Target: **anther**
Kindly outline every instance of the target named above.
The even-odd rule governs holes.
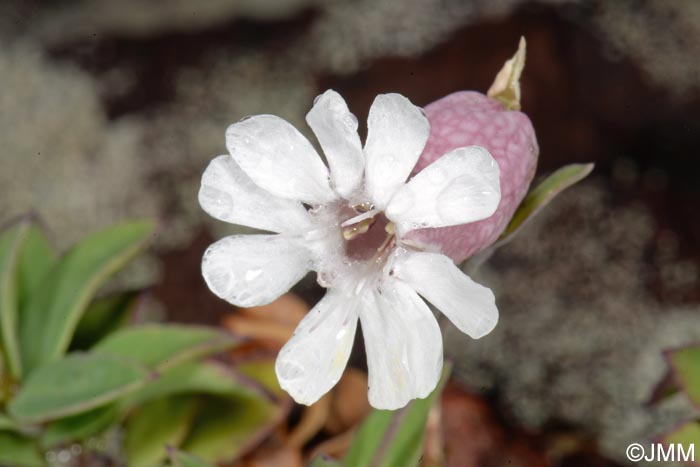
[[[374,206],[372,203],[368,202],[363,202],[353,206],[353,208],[356,212],[361,213],[362,213],[374,210]]]
[[[343,227],[343,237],[347,240],[351,240],[358,236],[363,234],[367,232],[371,226],[375,222],[375,218],[369,218],[354,224]]]

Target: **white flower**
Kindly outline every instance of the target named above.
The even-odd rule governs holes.
[[[347,364],[359,319],[362,324],[369,369],[369,401],[376,409],[399,409],[412,399],[426,397],[436,386],[443,364],[441,333],[433,314],[421,296],[447,316],[460,330],[477,339],[492,331],[499,317],[492,292],[464,275],[447,256],[405,243],[404,236],[411,229],[459,225],[491,216],[500,202],[499,168],[486,149],[475,146],[453,150],[406,182],[426,143],[430,126],[421,109],[399,94],[378,95],[369,112],[367,141],[363,149],[357,131],[357,121],[340,95],[330,89],[318,97],[306,118],[326,156],[330,172],[307,139],[286,121],[271,115],[253,116],[230,126],[225,134],[229,155],[214,158],[203,175],[199,199],[202,208],[216,219],[274,232],[270,234],[229,236],[210,246],[203,257],[203,276],[214,294],[238,306],[249,307],[272,302],[311,270],[317,271],[319,283],[329,289],[325,297],[309,312],[278,356],[275,369],[281,386],[299,403],[312,404],[335,385]]]

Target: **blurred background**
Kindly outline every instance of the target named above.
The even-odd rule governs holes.
[[[481,268],[478,279],[495,289],[502,318],[495,332],[478,342],[450,330],[445,341],[461,386],[443,397],[444,435],[450,465],[518,465],[623,466],[626,445],[650,439],[687,417],[690,409],[681,399],[651,407],[646,404],[665,369],[661,350],[700,340],[700,59],[700,2],[694,0],[546,1],[494,0],[210,0],[206,1],[166,0],[3,0],[0,4],[0,223],[29,210],[37,212],[58,247],[69,245],[90,231],[133,217],[157,217],[162,224],[155,248],[120,280],[130,286],[149,285],[170,320],[215,324],[232,310],[205,288],[198,269],[202,253],[213,239],[232,232],[232,228],[207,218],[196,202],[200,176],[210,159],[225,152],[225,127],[249,114],[276,113],[311,135],[303,120],[315,96],[330,87],[339,91],[362,123],[376,93],[399,92],[420,106],[463,88],[485,92],[504,61],[514,53],[521,34],[528,40],[527,62],[522,81],[523,110],[532,119],[541,149],[538,174],[543,175],[569,162],[596,162],[593,176],[563,194],[516,239]],[[295,292],[311,305],[323,294],[309,280]]]

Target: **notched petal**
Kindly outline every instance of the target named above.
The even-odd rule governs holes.
[[[328,171],[311,144],[297,129],[281,118],[270,115],[256,115],[228,127],[226,134],[226,145],[231,155],[244,172],[260,187],[280,197],[305,202],[311,204],[321,204],[336,199],[335,192],[330,188]]]
[[[271,302],[287,291],[309,271],[310,262],[309,251],[283,235],[237,235],[224,238],[211,245],[204,254],[202,262],[202,274],[211,291],[221,298],[237,306],[245,307],[260,306]]]
[[[335,385],[343,373],[350,355],[357,325],[357,309],[359,302],[353,297],[348,297],[336,289],[329,289],[326,295],[306,316],[298,326],[293,336],[279,353],[275,367],[279,383],[298,403],[310,405],[317,401]]]
[[[494,296],[491,290],[475,282],[465,274],[447,257],[441,254],[422,252],[412,252],[396,257],[393,267],[393,274],[399,279],[405,282],[431,303],[449,319],[460,330],[475,339],[481,338],[491,332],[497,324],[499,315]]]
[[[495,212],[500,201],[500,173],[498,164],[486,149],[478,146],[472,146],[456,149],[438,159],[413,177],[408,183],[401,187],[386,208],[387,217],[396,223],[400,234],[416,228],[431,227],[443,227],[468,223],[487,218]]]
[[[368,134],[364,150],[366,162],[365,177],[366,188],[371,199],[375,206],[383,209],[397,190],[405,181],[411,172],[424,148],[430,132],[430,125],[423,111],[400,94],[384,94],[376,97],[368,115]]]
[[[275,232],[302,230],[308,228],[310,224],[310,219],[306,210],[300,202],[277,197],[259,187],[243,172],[230,155],[222,155],[212,160],[203,174],[198,196],[200,204],[204,211],[215,218],[227,222]]]
[[[412,399],[427,397],[435,388],[440,377],[443,363],[442,340],[440,329],[431,311],[419,296],[408,286],[400,281],[389,280],[379,289],[371,291],[365,305],[359,310],[368,362],[369,380],[369,401],[372,406],[379,409],[395,410],[404,406]]]
[[[351,113],[342,97],[336,91],[329,90],[317,97],[312,108],[306,116],[306,120],[318,139],[330,166],[330,175],[335,191],[346,199],[357,191],[362,181],[364,166],[364,158],[361,143],[357,131],[358,125],[357,118]]]

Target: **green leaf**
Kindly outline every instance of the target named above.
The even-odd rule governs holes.
[[[242,397],[265,397],[264,393],[245,378],[241,377],[229,367],[217,361],[195,361],[185,363],[168,370],[154,378],[150,379],[146,385],[124,396],[114,403],[70,417],[57,420],[50,425],[41,443],[47,447],[66,442],[85,438],[97,434],[120,420],[126,412],[145,403],[181,394],[192,398],[198,395],[216,395],[223,396],[238,395]]]
[[[700,421],[689,421],[684,424],[675,430],[662,437],[663,443],[667,445],[682,446],[684,447],[684,453],[688,453],[693,445],[696,456],[700,451]],[[676,450],[676,460],[681,453]]]
[[[87,350],[108,335],[125,326],[136,305],[141,294],[141,291],[128,291],[99,298],[90,303],[76,329],[70,346],[70,350]]]
[[[132,361],[106,354],[71,354],[63,359],[46,364],[33,372],[8,407],[11,416],[22,423],[39,423],[84,412],[106,404],[141,387],[151,376],[147,369]]]
[[[243,378],[230,368],[221,363],[213,361],[198,361],[185,363],[170,369],[161,374],[142,388],[125,398],[122,405],[127,409],[148,401],[176,394],[206,394],[224,396],[236,395],[243,397],[265,397],[264,393],[258,388],[252,385],[247,379]]]
[[[28,221],[23,221],[1,233],[0,235],[0,346],[3,350],[6,366],[11,377],[18,381],[22,373],[19,343],[17,338],[18,332],[18,316],[17,267],[20,248],[28,232],[29,226]]]
[[[18,268],[19,304],[20,309],[24,309],[30,298],[47,275],[56,262],[57,256],[50,244],[43,231],[36,223],[32,221],[21,249]]]
[[[30,439],[14,433],[4,432],[0,432],[0,465],[5,465],[15,467],[43,467],[45,463],[38,450],[34,442]]]
[[[29,301],[20,323],[20,340],[23,362],[27,370],[31,370],[46,362],[58,359],[64,354],[85,309],[97,290],[109,276],[118,270],[141,249],[152,235],[154,228],[154,223],[145,221],[122,224],[94,234],[85,239],[65,254],[51,270]]]
[[[674,374],[676,382],[694,405],[700,408],[700,345],[695,346],[690,346],[666,352],[665,354]]]
[[[440,381],[436,389],[426,399],[416,399],[403,408],[396,411],[378,410],[373,410],[363,423],[358,431],[348,452],[343,460],[343,464],[355,467],[374,466],[414,466],[418,464],[422,451],[428,414],[435,401],[439,400],[439,396],[451,370],[451,365],[446,364]]]
[[[10,418],[6,415],[2,413],[0,413],[0,431],[10,430],[11,431],[17,431],[19,427],[18,426],[15,421]]]
[[[117,408],[117,404],[109,404],[79,414],[57,420],[48,425],[41,438],[41,445],[48,449],[56,446],[62,444],[75,441],[80,441],[101,433],[120,420],[121,413]]]
[[[286,392],[280,387],[275,370],[275,360],[271,359],[261,359],[238,363],[236,366],[236,371],[250,378],[255,381],[272,394],[279,397],[286,395]]]
[[[573,164],[562,167],[550,175],[536,187],[530,191],[521,203],[504,231],[499,238],[498,245],[503,245],[514,237],[527,222],[534,218],[539,211],[556,197],[561,192],[585,178],[594,169],[594,164],[591,163],[587,164]]]
[[[325,455],[321,454],[310,461],[309,467],[342,467],[342,464],[340,462]]]
[[[167,457],[166,446],[179,446],[187,434],[195,414],[199,401],[193,397],[188,395],[164,398],[153,401],[140,408],[130,419],[126,427],[125,450],[129,467],[151,467],[157,465]]]
[[[182,446],[184,450],[209,462],[224,463],[231,462],[245,452],[261,439],[264,434],[268,432],[281,415],[280,409],[264,399],[244,397],[233,397],[231,398],[209,398],[196,418],[192,430]]]
[[[174,449],[169,449],[169,455],[172,462],[175,467],[214,467],[214,466],[190,454]]]
[[[163,370],[177,365],[181,363],[215,353],[233,345],[236,341],[232,336],[214,328],[199,326],[150,324],[122,329],[110,335],[93,349],[105,353],[110,353],[133,359],[152,369]]]

